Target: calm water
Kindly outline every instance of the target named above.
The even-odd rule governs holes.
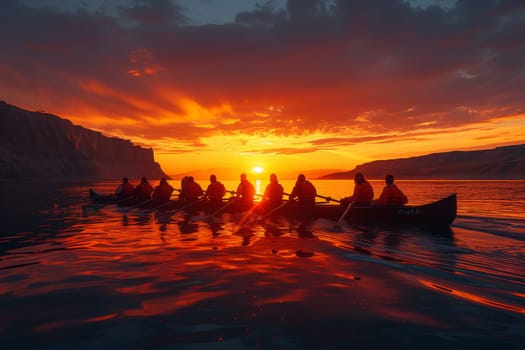
[[[314,223],[313,237],[300,237],[287,222],[274,222],[271,230],[256,224],[238,232],[239,216],[223,216],[210,223],[179,213],[170,218],[156,218],[152,213],[136,210],[126,213],[113,206],[97,207],[89,205],[87,191],[89,187],[110,192],[118,183],[65,184],[0,182],[0,349],[348,349],[352,348],[429,349],[525,349],[525,181],[407,181],[399,183],[413,205],[429,202],[454,192],[458,192],[458,217],[449,230],[431,231],[413,228],[393,229],[343,226],[342,230],[334,230],[334,222],[320,220]],[[353,186],[352,181],[314,181],[320,194],[337,198],[348,195]],[[380,193],[382,182],[373,182],[376,194]],[[293,183],[284,181],[285,191],[290,192]],[[235,189],[235,182],[225,182],[228,189]]]

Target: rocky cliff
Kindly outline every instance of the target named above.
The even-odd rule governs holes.
[[[0,101],[0,178],[68,179],[88,179],[92,180],[113,179],[118,179],[122,177],[138,178],[144,176],[151,178],[159,178],[165,175],[158,164],[154,160],[153,150],[133,145],[129,140],[106,137],[100,133],[73,124],[69,121],[49,114],[27,111]]]
[[[350,171],[330,174],[322,177],[324,179],[353,179],[356,172],[363,172],[367,178],[378,179],[383,179],[385,175],[389,173],[400,179],[519,179],[525,179],[525,144],[520,145],[500,147],[488,150],[470,151],[457,151],[431,154],[417,157],[375,161],[358,166]]]

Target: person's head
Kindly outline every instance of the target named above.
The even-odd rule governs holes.
[[[365,180],[365,178],[363,174],[359,172],[357,174],[356,172],[354,179],[355,183],[360,184],[364,182]]]
[[[306,180],[306,178],[304,174],[300,174],[297,179],[297,183],[305,182]]]
[[[147,178],[146,177],[142,177],[141,182],[143,183],[147,183]]]
[[[394,176],[390,174],[388,174],[387,176],[386,174],[385,180],[386,184],[388,184],[389,185],[394,183]]]
[[[189,184],[190,183],[193,183],[194,181],[194,177],[193,176],[189,176],[187,180]]]
[[[123,183],[128,183],[129,181],[130,180],[126,177],[125,177],[122,179]]]
[[[240,180],[242,181],[246,181],[247,180],[247,176],[246,173],[242,173],[240,176]]]
[[[270,182],[273,183],[277,183],[277,178],[276,174],[272,173],[270,176]]]
[[[163,177],[160,179],[160,183],[163,184],[167,183],[167,181],[165,177]]]
[[[217,181],[216,177],[217,176],[213,174],[211,175],[210,176],[210,181],[211,183],[215,183]]]

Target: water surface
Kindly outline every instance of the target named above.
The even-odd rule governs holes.
[[[88,187],[110,192],[117,186],[116,181],[78,184],[1,182],[0,289],[0,345],[4,348],[59,349],[81,348],[174,349],[329,349],[367,348],[444,349],[522,349],[525,340],[525,181],[399,181],[399,185],[413,204],[427,203],[454,192],[458,193],[458,217],[449,229],[366,227],[345,225],[336,231],[333,222],[322,220],[315,221],[310,235],[298,234],[297,222],[275,221],[266,226],[251,224],[240,229],[237,225],[243,215],[223,215],[210,222],[179,212],[169,218],[156,216],[151,212],[136,210],[126,213],[114,206],[91,206],[87,198]],[[350,194],[353,186],[352,181],[314,181],[319,193],[336,199]],[[384,185],[380,182],[372,182],[377,196]],[[237,182],[224,181],[228,189],[234,189]],[[287,193],[294,182],[283,181]]]

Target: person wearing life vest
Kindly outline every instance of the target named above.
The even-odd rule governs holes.
[[[297,201],[298,205],[315,206],[315,198],[317,194],[316,188],[311,182],[307,181],[305,175],[300,174],[297,179],[296,183],[289,196],[289,202]]]
[[[259,205],[259,211],[264,212],[272,209],[282,204],[282,199],[284,190],[282,185],[278,181],[276,174],[272,173],[270,176],[270,182],[267,186],[264,193],[260,204]]]
[[[202,196],[203,192],[203,191],[200,185],[196,182],[195,181],[193,176],[188,176],[185,185],[184,194],[182,198],[184,200],[187,202],[193,202],[197,200]],[[183,194],[181,191],[181,195]]]
[[[158,186],[156,186],[153,192],[152,198],[154,198],[157,202],[161,203],[169,201],[171,197],[172,192],[174,191],[173,187],[169,184],[168,183],[165,177],[162,177]]]
[[[141,182],[136,186],[135,191],[135,196],[138,200],[142,200],[142,201],[150,199],[153,191],[153,187],[151,185],[148,181],[146,177],[142,177]]]
[[[210,183],[206,190],[205,195],[208,199],[211,206],[216,207],[221,206],[223,198],[226,193],[225,186],[221,182],[217,181],[216,175],[212,174],[210,177]]]
[[[237,199],[239,202],[239,206],[245,208],[253,206],[253,200],[255,193],[255,188],[252,183],[248,181],[247,176],[244,172],[240,176],[240,183],[238,186],[236,191]]]
[[[374,192],[372,187],[368,181],[367,181],[362,173],[359,172],[355,174],[354,180],[355,184],[354,191],[352,196],[341,199],[341,204],[346,205],[352,201],[354,206],[369,206],[372,201],[374,196]]]
[[[378,200],[373,203],[382,206],[400,206],[404,205],[408,203],[408,199],[406,195],[400,190],[394,182],[394,175],[388,174],[385,178],[386,185],[383,190]]]
[[[126,177],[122,179],[122,183],[118,186],[115,192],[115,196],[120,199],[133,197],[132,196],[134,195],[135,188],[136,187],[129,183],[128,177],[127,179]]]

